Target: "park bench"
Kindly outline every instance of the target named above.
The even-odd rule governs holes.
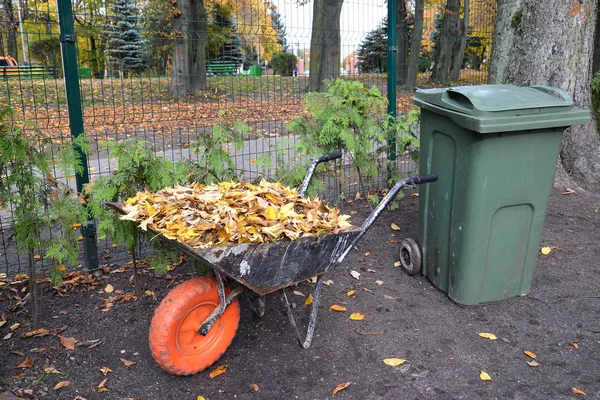
[[[5,80],[8,79],[41,78],[56,78],[56,68],[52,68],[43,66],[0,66],[0,77]]]
[[[237,63],[230,61],[209,61],[207,64],[207,71],[209,74],[220,75],[222,74],[227,75],[231,75],[235,74],[238,68]]]

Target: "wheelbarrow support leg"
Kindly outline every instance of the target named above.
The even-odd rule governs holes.
[[[245,287],[241,286],[231,291],[227,296],[225,293],[225,289],[222,277],[220,273],[215,270],[215,274],[218,286],[218,292],[220,301],[219,304],[201,325],[198,330],[198,333],[204,337],[212,327],[217,320],[225,311],[228,306],[242,293],[247,289]]]
[[[323,275],[318,275],[316,285],[313,295],[313,300],[306,337],[303,341],[294,318],[285,290],[283,290],[283,299],[287,307],[287,313],[291,324],[296,332],[300,345],[305,349],[311,346],[315,328],[322,284],[323,280]]]

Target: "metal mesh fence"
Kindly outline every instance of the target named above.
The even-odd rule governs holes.
[[[132,136],[145,140],[154,152],[174,160],[197,157],[190,149],[198,135],[209,134],[223,112],[248,124],[250,131],[245,135],[243,149],[228,149],[241,175],[248,179],[270,174],[276,163],[264,168],[256,160],[283,148],[285,163],[301,162],[293,146],[295,138],[285,127],[303,108],[304,95],[308,92],[317,47],[322,46],[320,56],[337,58],[325,75],[361,81],[366,87],[377,86],[382,93],[387,93],[387,2],[377,0],[340,0],[339,26],[332,20],[326,20],[313,36],[313,2],[304,3],[293,0],[183,1],[177,9],[175,2],[159,0],[136,1],[122,0],[83,0],[73,3],[80,91],[85,133],[92,143],[92,152],[88,155],[90,179],[113,172],[117,165],[97,145],[103,141],[121,141]],[[71,141],[60,44],[65,38],[60,36],[56,6],[53,2],[5,0],[0,6],[0,107],[13,107],[16,121],[30,121],[59,142]],[[488,0],[425,1],[423,16],[423,31],[418,62],[417,87],[486,83],[496,1]],[[398,114],[407,112],[411,107],[412,90],[404,90],[401,76],[408,68],[408,52],[415,25],[415,1],[398,0],[397,48],[399,82],[397,96]],[[0,272],[10,276],[23,271],[24,260],[17,250],[10,228],[12,217],[11,204],[3,204],[0,210]],[[450,53],[460,51],[464,16],[468,14],[468,34],[456,77],[451,79],[439,71],[439,55],[452,43]],[[327,185],[352,196],[357,189],[355,176],[347,169],[338,176],[344,184]],[[272,61],[281,50],[297,57],[297,68],[277,68]],[[100,242],[100,256],[115,261],[110,241]],[[415,166],[401,154],[396,162],[399,169],[406,172]],[[55,178],[74,185],[74,179],[55,169]],[[371,189],[385,188],[383,177],[372,182]],[[339,45],[326,39],[339,33]],[[331,201],[339,194],[335,191],[323,196]]]

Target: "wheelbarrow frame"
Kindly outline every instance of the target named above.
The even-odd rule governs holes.
[[[198,328],[198,334],[205,336],[227,308],[240,295],[248,290],[252,291],[260,295],[257,309],[250,303],[254,312],[260,316],[264,315],[265,303],[265,294],[281,290],[288,317],[301,346],[306,349],[311,345],[315,330],[323,278],[326,273],[340,264],[349,252],[362,238],[389,204],[404,187],[437,181],[437,175],[425,175],[406,178],[398,181],[375,208],[359,229],[355,227],[338,234],[302,237],[294,241],[279,241],[268,243],[221,246],[201,249],[195,249],[181,242],[165,238],[158,232],[150,228],[147,229],[165,240],[183,253],[212,268],[214,272],[218,288],[219,304]],[[310,279],[317,275],[316,285],[313,292],[313,300],[306,334],[303,339],[296,322],[285,289],[298,283]],[[265,283],[264,280],[249,281],[256,276],[247,273],[250,266],[273,260],[278,257],[283,257],[277,261],[282,265],[286,265],[286,258],[298,261],[292,275],[286,277],[286,271],[277,270],[277,276]],[[318,164],[343,157],[341,152],[335,152],[312,159],[303,182],[298,191],[299,195],[305,195]],[[239,286],[226,294],[223,274],[237,282]],[[312,259],[318,259],[317,265],[302,263],[301,256],[310,255]],[[119,203],[110,202],[106,205],[122,214],[126,214]]]

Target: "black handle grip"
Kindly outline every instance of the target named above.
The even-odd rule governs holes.
[[[327,154],[326,154],[316,159],[317,163],[331,161],[342,157],[342,153],[341,151],[338,151]]]
[[[427,175],[423,175],[414,177],[414,182],[415,184],[419,184],[435,182],[438,180],[438,176],[434,174],[425,174]]]

